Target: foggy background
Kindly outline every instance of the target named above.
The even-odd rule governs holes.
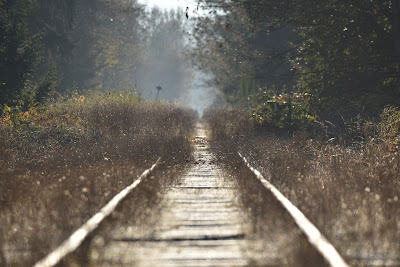
[[[122,91],[139,93],[145,100],[155,100],[157,95],[157,87],[161,87],[158,98],[173,102],[183,102],[200,112],[215,99],[213,87],[209,86],[210,74],[195,67],[192,55],[194,43],[190,44],[190,37],[193,31],[194,20],[188,19],[186,7],[190,7],[190,18],[194,17],[195,6],[186,1],[153,1],[147,5],[143,1],[133,0],[66,0],[62,1],[44,0],[28,2],[22,1],[10,1],[0,7],[7,16],[1,17],[1,31],[4,36],[0,51],[1,56],[0,69],[1,78],[0,104],[9,106],[22,105],[24,109],[48,101],[54,96],[83,95],[89,92],[114,92]],[[162,3],[160,8],[153,3]]]
[[[158,1],[162,6],[155,5],[157,1],[139,1],[139,3],[147,4],[145,8],[149,15],[141,22],[146,30],[146,38],[144,43],[143,56],[143,64],[135,70],[135,83],[145,99],[155,99],[157,94],[157,85],[162,87],[158,97],[173,102],[175,101],[184,103],[201,113],[206,107],[212,103],[215,97],[215,91],[207,83],[210,78],[210,76],[194,67],[191,60],[190,55],[191,46],[189,40],[189,33],[194,24],[186,18],[186,12],[182,7],[189,5],[181,1]],[[193,12],[189,12],[190,16],[197,15]]]

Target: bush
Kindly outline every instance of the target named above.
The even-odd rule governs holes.
[[[6,107],[0,121],[0,189],[0,225],[0,238],[2,246],[0,250],[0,266],[30,266],[58,245],[116,194],[131,183],[161,156],[162,161],[151,178],[141,183],[142,189],[135,192],[124,211],[133,212],[128,216],[137,226],[142,220],[145,224],[150,212],[156,205],[163,189],[176,179],[183,168],[185,161],[191,158],[191,149],[189,138],[194,128],[193,114],[177,105],[161,102],[145,102],[136,94],[116,93],[94,93],[85,96],[76,94],[71,98],[62,99],[46,107],[34,108],[24,111],[16,107]],[[87,253],[82,252],[84,261]]]
[[[379,136],[388,146],[389,150],[394,151],[398,151],[400,143],[400,112],[397,107],[389,106],[385,108],[380,117],[380,121],[377,126]]]
[[[325,138],[310,139],[307,131],[294,132],[292,138],[262,134],[255,128],[249,129],[241,139],[226,130],[225,115],[221,110],[208,115],[211,131],[225,137],[212,142],[213,147],[223,155],[229,154],[236,155],[238,151],[248,159],[254,167],[258,170],[302,211],[322,232],[348,261],[358,265],[371,265],[374,259],[382,259],[382,266],[392,261],[396,262],[400,249],[399,243],[400,233],[398,225],[400,214],[399,197],[400,187],[399,182],[400,158],[398,154],[398,147],[400,112],[396,108],[386,107],[378,121],[360,121],[358,128],[352,129],[367,136],[361,146],[354,147],[341,142],[334,142]],[[227,169],[239,169],[238,163],[226,157],[220,157]],[[245,120],[239,117],[235,122],[239,123]],[[257,215],[254,221],[259,221],[262,215]],[[260,192],[251,192],[255,195]]]
[[[314,98],[310,94],[306,93],[302,94],[298,93],[292,93],[290,94],[286,94],[275,96],[261,104],[255,106],[252,110],[252,115],[257,123],[264,128],[277,128],[302,129],[308,127],[316,119],[315,114],[312,110],[310,103]]]
[[[0,123],[2,143],[10,148],[7,153],[3,152],[0,159],[4,168],[37,164],[43,162],[55,164],[85,159],[89,162],[106,158],[113,159],[137,159],[143,155],[165,154],[166,140],[177,139],[183,140],[191,132],[194,118],[187,112],[178,106],[161,102],[145,102],[135,94],[109,93],[104,94],[94,93],[86,96],[76,96],[72,98],[58,101],[45,108],[31,108],[25,112],[17,107],[5,107]]]
[[[251,132],[255,126],[254,121],[250,116],[249,112],[241,109],[222,110],[220,109],[209,109],[204,112],[203,117],[208,123],[210,128],[212,129],[212,138],[217,140],[222,139],[229,138],[238,137],[247,133]]]

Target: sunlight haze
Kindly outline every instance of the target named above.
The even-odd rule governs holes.
[[[158,6],[159,8],[166,9],[172,9],[181,8],[183,9],[187,7],[187,6],[192,7],[190,6],[195,6],[198,4],[194,1],[178,0],[140,0],[139,2],[147,5],[150,7]]]

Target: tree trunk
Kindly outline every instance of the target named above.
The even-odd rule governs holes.
[[[392,29],[393,33],[394,46],[398,62],[400,63],[400,0],[393,0],[393,7],[392,5],[393,13],[393,25]]]

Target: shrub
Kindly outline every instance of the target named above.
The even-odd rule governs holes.
[[[215,118],[221,111],[208,115],[212,132],[222,132],[227,138],[215,140],[212,144],[216,152],[221,151],[220,155],[236,155],[238,151],[248,159],[254,167],[258,170],[302,211],[321,231],[333,244],[345,258],[356,265],[366,265],[373,264],[373,259],[382,260],[382,266],[392,261],[396,262],[400,249],[398,241],[400,237],[398,222],[400,217],[399,198],[400,187],[399,182],[400,158],[398,154],[398,146],[400,113],[396,108],[386,107],[378,121],[365,120],[353,125],[353,130],[371,137],[365,139],[362,146],[349,146],[344,142],[333,142],[324,138],[310,139],[307,131],[294,132],[292,138],[262,134],[254,128],[246,132],[243,138],[236,138],[227,131],[223,119]],[[220,157],[227,169],[239,169],[241,164],[226,157]],[[256,215],[255,222],[261,220],[262,214]],[[261,194],[255,191],[254,195]]]
[[[220,109],[209,109],[204,112],[203,117],[209,124],[209,125],[212,130],[212,138],[217,139],[223,139],[227,137],[231,138],[240,136],[250,132],[254,129],[254,120],[250,116],[249,112],[241,109],[222,110]]]
[[[292,93],[290,94],[285,94],[277,96],[274,96],[265,102],[255,106],[252,110],[252,115],[257,123],[264,128],[281,128],[300,129],[308,127],[311,122],[315,121],[315,114],[312,110],[310,103],[314,98],[310,94],[306,93],[302,94],[298,93]]]
[[[142,189],[137,191],[123,210],[130,212],[126,219],[134,220],[136,226],[141,220],[145,223],[151,209],[155,208],[162,191],[166,186],[174,181],[184,166],[185,161],[191,158],[191,147],[188,138],[194,128],[193,114],[177,105],[161,102],[145,102],[136,94],[116,93],[94,93],[83,96],[75,95],[71,98],[61,99],[46,107],[23,111],[17,107],[7,108],[1,118],[0,133],[0,201],[0,239],[3,246],[0,250],[0,266],[30,266],[59,244],[122,189],[133,182],[144,170],[148,168],[161,156],[162,160],[153,177],[141,183]],[[82,252],[83,262],[87,253]]]
[[[380,121],[377,126],[379,137],[387,143],[389,150],[394,151],[398,151],[400,143],[400,111],[396,108],[392,106],[387,106],[383,111],[380,117]]]
[[[24,112],[17,107],[5,107],[3,115],[0,120],[1,136],[2,143],[7,144],[10,148],[9,152],[1,155],[0,162],[8,162],[8,167],[16,165],[24,166],[28,163],[37,164],[41,162],[51,163],[72,161],[79,159],[85,159],[92,161],[107,158],[121,159],[119,158],[136,159],[141,155],[164,153],[163,148],[168,143],[163,141],[175,139],[183,139],[191,132],[194,118],[182,108],[176,105],[159,102],[146,102],[134,94],[110,93],[94,93],[86,96],[76,96],[72,98],[58,101],[45,108],[32,108]]]

